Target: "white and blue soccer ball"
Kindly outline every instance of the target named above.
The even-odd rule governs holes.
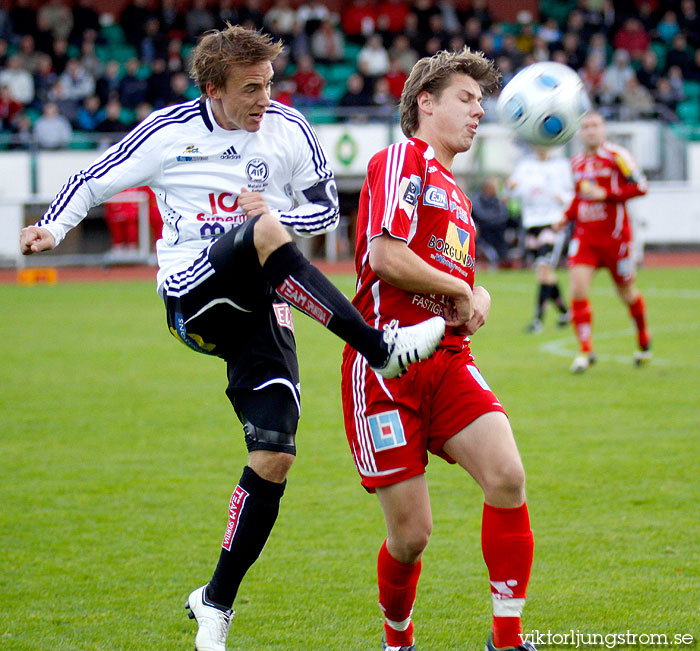
[[[553,62],[540,62],[528,66],[516,74],[513,78],[503,89],[497,102],[497,110],[500,121],[513,129],[521,139],[531,144],[541,146],[555,146],[564,144],[574,136],[580,125],[582,117],[591,107],[583,82],[575,71],[564,64]]]

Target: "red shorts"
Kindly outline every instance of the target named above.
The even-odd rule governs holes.
[[[635,279],[635,264],[631,252],[631,242],[627,240],[621,240],[610,238],[604,240],[594,241],[583,238],[574,237],[570,243],[568,257],[568,266],[585,265],[597,268],[608,268],[616,284],[626,284]]]
[[[442,449],[447,440],[486,412],[506,412],[479,372],[467,347],[460,350],[441,348],[430,359],[411,365],[403,377],[386,380],[370,370],[365,359],[353,349],[346,346],[343,354],[342,373],[342,396],[346,434],[363,486],[372,493],[378,487],[391,485],[424,473],[428,460],[428,451],[455,463]]]

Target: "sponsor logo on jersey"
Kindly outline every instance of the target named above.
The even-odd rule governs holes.
[[[266,162],[260,158],[250,159],[245,168],[246,175],[250,182],[256,184],[260,184],[267,180],[269,173],[269,168]]]
[[[222,543],[222,546],[225,550],[230,551],[237,528],[239,522],[239,518],[244,506],[249,493],[237,485],[231,497],[229,508],[229,519]]]
[[[288,276],[280,286],[276,290],[279,295],[293,305],[325,326],[327,326],[333,314],[331,310],[318,301],[292,276]]]
[[[406,440],[404,430],[398,410],[384,412],[370,416],[367,419],[374,449],[378,452],[406,445]]]
[[[474,268],[474,259],[469,253],[470,237],[470,233],[451,222],[450,222],[444,239],[437,238],[432,234],[427,246],[436,250],[440,257],[436,255],[435,259],[439,262],[445,263],[441,258],[446,258],[455,262],[465,267]]]
[[[233,160],[240,159],[241,157],[233,146],[231,146],[225,151],[221,154],[220,158],[226,160]]]
[[[442,188],[428,185],[426,188],[423,198],[423,204],[433,206],[438,208],[447,209],[449,205],[446,191]]]
[[[434,294],[427,295],[421,294],[413,294],[412,304],[417,306],[430,312],[433,314],[441,316],[444,312],[444,297],[439,297]]]
[[[433,173],[437,172],[438,169],[437,166],[432,165],[434,166],[429,166],[427,171],[429,172],[427,173]]]
[[[177,156],[177,161],[182,162],[188,162],[204,160],[208,160],[208,156],[202,156],[199,148],[195,145],[188,145],[185,149],[181,155]]]
[[[418,202],[418,197],[420,196],[422,181],[420,177],[416,175],[412,175],[409,177],[402,177],[399,184],[399,194],[400,196],[399,205],[409,217],[413,214],[413,211]]]
[[[272,306],[277,322],[280,327],[284,327],[294,332],[294,326],[292,313],[288,303],[273,303]]]

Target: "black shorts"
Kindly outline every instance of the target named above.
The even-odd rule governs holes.
[[[565,247],[566,234],[562,231],[557,234],[551,226],[547,225],[545,226],[532,227],[526,230],[525,244],[525,248],[534,258],[534,264],[545,264],[555,269],[561,260]]]
[[[164,284],[164,298],[169,329],[176,338],[197,352],[219,356],[227,362],[228,384],[227,394],[233,403],[236,391],[254,389],[273,384],[287,385],[298,404],[299,396],[299,374],[291,311],[288,304],[280,300],[263,275],[252,240],[253,228],[244,229],[236,240],[239,227],[228,232],[203,251],[187,270],[170,276]]]

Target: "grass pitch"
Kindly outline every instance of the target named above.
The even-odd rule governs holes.
[[[150,282],[22,287],[0,285],[0,505],[0,648],[15,651],[127,651],[192,649],[196,627],[182,609],[188,592],[210,578],[226,523],[228,499],[246,458],[241,429],[224,394],[224,363],[189,351],[167,333],[163,308]],[[531,272],[482,273],[479,278],[493,296],[488,325],[473,338],[473,349],[484,375],[509,411],[528,475],[528,501],[537,545],[524,621],[525,633],[664,634],[672,646],[677,635],[700,637],[700,414],[700,294],[697,269],[642,270],[638,283],[646,295],[656,360],[646,369],[632,367],[633,329],[605,274],[597,275],[592,294],[598,364],[581,377],[567,373],[576,348],[571,330],[556,330],[551,312],[543,335],[523,334],[535,298]],[[307,318],[295,314],[302,373],[303,408],[298,440],[299,453],[272,537],[240,589],[228,649],[239,651],[362,651],[379,648],[382,621],[376,602],[375,563],[384,530],[377,499],[362,490],[345,441],[339,395],[341,343]],[[480,650],[490,623],[490,596],[479,540],[482,498],[477,487],[464,472],[433,457],[427,471],[436,525],[426,553],[414,618],[419,648],[426,651]],[[351,295],[353,278],[334,279]]]

